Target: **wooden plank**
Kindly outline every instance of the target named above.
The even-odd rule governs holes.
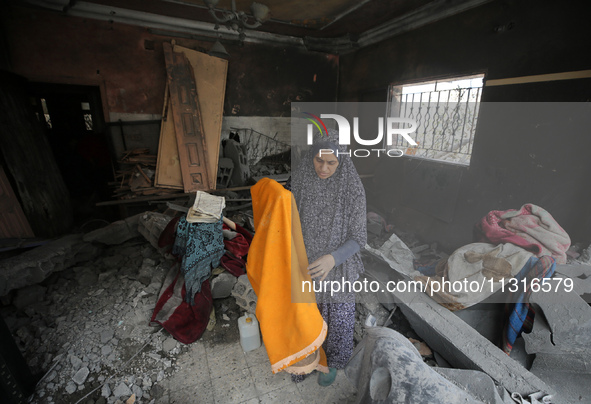
[[[195,196],[195,192],[191,193],[177,193],[155,197],[139,197],[129,200],[116,200],[100,202],[96,203],[95,206],[107,206],[138,202],[147,202],[157,200],[171,199]],[[222,194],[227,192],[231,192],[249,190],[252,186],[245,186],[223,189],[207,190],[205,191],[214,194]]]
[[[34,234],[24,213],[19,202],[14,193],[2,166],[0,166],[0,239],[17,238],[33,238]]]
[[[583,70],[579,71],[556,73],[527,76],[523,76],[511,78],[489,80],[484,83],[486,87],[506,85],[522,84],[538,82],[544,82],[576,79],[591,78],[591,70]]]
[[[176,45],[173,48],[175,52],[182,52],[187,58],[193,69],[203,126],[208,158],[208,171],[210,175],[210,182],[211,188],[216,188],[221,133],[228,61],[224,59],[219,58]]]
[[[30,109],[30,101],[27,96],[27,84],[24,78],[5,71],[0,71],[0,152],[3,157],[4,168],[12,175],[17,185],[13,190],[18,196],[31,228],[38,237],[53,237],[69,231],[73,221],[73,211],[68,191],[42,127]]]
[[[155,177],[154,186],[160,188],[183,189],[183,184],[176,136],[169,97],[169,90],[168,85],[166,85],[164,105],[163,108],[161,129],[159,143],[157,163]]]
[[[170,43],[163,43],[170,95],[170,100],[172,107],[172,116],[178,145],[179,157],[183,181],[184,192],[192,192],[211,188],[208,170],[208,159],[204,137],[203,127],[194,78],[191,66],[183,53],[174,52]]]

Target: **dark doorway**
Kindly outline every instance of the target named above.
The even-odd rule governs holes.
[[[70,194],[74,217],[75,225],[81,226],[94,219],[112,220],[112,211],[97,208],[94,204],[111,198],[108,183],[113,180],[113,172],[111,156],[111,148],[106,135],[106,126],[102,111],[102,106],[99,87],[89,86],[39,83],[31,83],[30,88],[31,101],[35,108],[38,119],[43,123],[49,143]]]

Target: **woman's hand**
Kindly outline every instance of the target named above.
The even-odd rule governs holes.
[[[335,259],[330,253],[319,258],[307,267],[308,273],[312,278],[316,278],[321,277],[319,281],[323,281],[327,276],[330,271],[334,268],[335,264]]]

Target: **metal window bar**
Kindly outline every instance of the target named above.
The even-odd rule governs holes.
[[[482,87],[465,87],[463,88],[438,90],[406,94],[396,94],[397,90],[392,90],[389,109],[391,116],[395,116],[414,119],[418,125],[413,137],[417,142],[418,146],[410,146],[402,137],[398,136],[391,147],[403,150],[408,155],[468,164],[472,150]]]
[[[245,145],[247,150],[247,158],[249,166],[257,163],[261,158],[278,154],[291,150],[291,145],[276,139],[277,133],[272,137],[257,131],[251,128],[236,128],[232,127],[231,129],[239,133],[241,139],[241,143]]]

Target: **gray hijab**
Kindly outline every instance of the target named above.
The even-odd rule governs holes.
[[[319,148],[330,148],[342,152],[346,152],[346,146],[338,145],[338,131],[329,129],[328,138],[324,136],[315,138],[314,144],[304,157],[292,174],[292,181],[291,185],[300,216],[304,241],[309,262],[311,263],[323,255],[332,253],[348,240],[355,240],[362,249],[365,245],[367,239],[366,224],[366,200],[364,188],[354,165],[349,156],[341,154],[339,164],[334,174],[326,179],[319,178],[314,169],[313,160]],[[364,270],[359,251],[341,265],[331,271],[326,279],[340,281],[343,276],[346,281],[355,281]],[[327,141],[332,145],[327,145]]]

